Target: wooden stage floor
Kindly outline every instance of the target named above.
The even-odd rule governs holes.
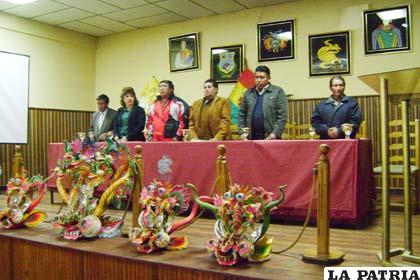
[[[52,245],[80,250],[89,250],[94,253],[114,254],[122,259],[126,258],[135,259],[141,262],[149,262],[159,265],[189,267],[198,271],[223,274],[217,279],[233,279],[241,277],[268,279],[323,279],[323,266],[308,264],[301,261],[301,254],[304,249],[316,247],[316,227],[308,227],[299,242],[292,249],[280,255],[272,255],[271,260],[262,264],[247,264],[232,268],[220,267],[205,249],[206,241],[214,237],[213,228],[214,220],[201,218],[185,229],[176,233],[176,235],[186,235],[189,241],[189,246],[186,250],[177,252],[167,252],[149,255],[139,255],[127,238],[118,238],[110,240],[103,240],[83,241],[74,247],[75,242],[65,241],[57,236],[53,240]],[[379,266],[376,254],[381,248],[381,218],[378,216],[373,218],[371,224],[363,229],[330,229],[330,247],[342,250],[345,254],[345,261],[339,266]],[[273,250],[277,251],[286,247],[293,242],[301,229],[300,225],[271,224],[268,232],[274,237]],[[403,247],[403,216],[399,213],[392,213],[391,218],[392,247]],[[420,253],[420,215],[413,215],[413,248],[415,253]],[[51,218],[57,212],[59,204],[50,205],[48,194],[37,209],[47,212]],[[49,224],[43,223],[40,228],[31,230],[42,238],[43,235],[51,235],[51,229]],[[37,237],[30,237],[31,232],[24,230],[22,233],[23,239],[41,242]],[[114,216],[121,216],[124,212],[108,209],[107,213]],[[126,217],[125,229],[131,226],[131,213],[129,212]],[[5,206],[5,196],[0,194],[0,210]],[[10,237],[19,237],[19,230],[10,232]],[[399,257],[394,257],[395,262],[401,262]],[[118,274],[111,278],[119,279]],[[414,262],[405,264],[415,266]],[[166,279],[163,275],[158,279]],[[139,275],[140,279],[144,279]]]

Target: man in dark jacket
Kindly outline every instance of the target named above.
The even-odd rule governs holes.
[[[287,99],[283,89],[270,83],[270,69],[265,66],[258,66],[255,71],[255,76],[256,86],[245,93],[239,109],[238,122],[238,126],[241,133],[241,138],[245,140],[247,135],[248,139],[257,140],[265,139],[267,140],[280,139],[287,120]],[[249,134],[247,134],[244,128],[249,128]]]
[[[342,124],[351,124],[353,127],[350,137],[354,138],[358,130],[361,123],[362,117],[361,111],[356,99],[349,97],[344,94],[345,84],[344,78],[340,76],[335,76],[330,79],[330,89],[332,93],[330,97],[326,100],[317,105],[313,113],[311,122],[316,131],[320,136],[321,139],[330,139],[345,138],[345,134],[342,128]]]

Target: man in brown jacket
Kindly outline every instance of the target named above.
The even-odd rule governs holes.
[[[217,96],[218,88],[217,82],[213,79],[205,80],[204,87],[204,98],[196,101],[193,105],[190,113],[189,126],[190,133],[189,134],[191,140],[201,140],[220,141],[228,139],[230,134],[229,130],[231,119],[230,106],[229,101],[225,98]]]

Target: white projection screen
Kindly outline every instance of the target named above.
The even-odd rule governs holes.
[[[29,56],[5,52],[0,51],[0,143],[23,144],[27,144],[28,132],[29,78],[29,66],[30,58]]]

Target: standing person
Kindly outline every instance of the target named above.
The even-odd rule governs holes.
[[[113,130],[114,124],[117,116],[117,112],[109,107],[109,98],[106,94],[101,94],[96,98],[98,111],[93,114],[91,121],[91,125],[90,130],[93,131],[96,141],[104,141],[109,132]]]
[[[287,120],[287,99],[283,89],[270,83],[270,69],[265,66],[258,66],[255,71],[255,79],[256,83],[255,87],[246,91],[239,109],[238,122],[239,131],[241,132],[241,137],[244,141],[246,139],[259,140],[265,139],[267,140],[280,139]],[[245,126],[251,132],[247,135],[244,130]]]
[[[340,125],[347,123],[354,125],[350,137],[354,138],[360,126],[362,117],[361,111],[357,102],[355,99],[344,94],[345,86],[345,81],[343,77],[339,76],[333,76],[329,82],[329,86],[332,93],[326,100],[317,105],[313,113],[311,122],[317,134],[319,134],[321,139],[330,139],[345,138],[345,134]]]
[[[219,141],[226,140],[229,135],[230,122],[231,118],[230,109],[230,105],[227,99],[222,97],[217,96],[218,90],[218,85],[215,79],[207,79],[204,84],[204,98],[198,100],[193,104],[190,116],[190,138],[194,140],[198,139],[214,141]]]
[[[118,111],[118,115],[114,127],[114,135],[117,139],[121,139],[123,141],[145,141],[144,137],[143,132],[145,125],[145,112],[143,108],[137,105],[139,104],[134,90],[132,87],[126,87],[122,89],[121,99],[121,103],[122,107]]]
[[[183,114],[185,110],[183,102],[174,95],[174,86],[172,81],[164,80],[159,83],[159,95],[151,108],[146,127],[145,135],[149,140],[158,141],[176,141],[182,138],[182,130],[184,127],[184,123]]]

